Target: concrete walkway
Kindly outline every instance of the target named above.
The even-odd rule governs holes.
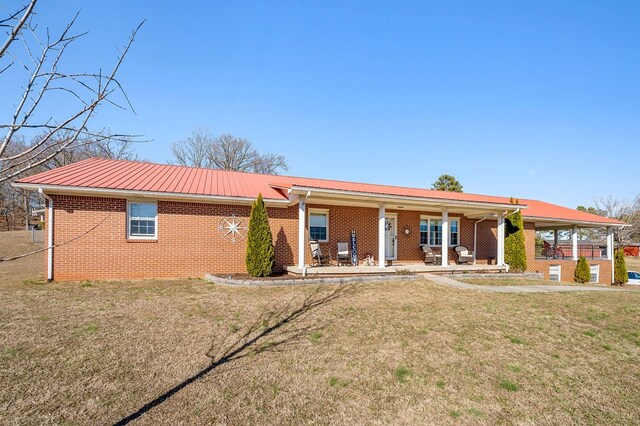
[[[534,285],[512,286],[502,286],[480,285],[465,283],[443,276],[431,274],[422,275],[430,281],[443,285],[460,289],[475,290],[487,292],[502,293],[538,293],[561,292],[607,291],[629,291],[626,290],[608,287],[584,286],[550,285]]]

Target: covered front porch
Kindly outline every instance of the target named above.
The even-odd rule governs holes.
[[[294,186],[288,191],[298,208],[298,231],[296,264],[284,267],[289,274],[353,274],[408,273],[499,272],[508,270],[504,257],[505,215],[526,206],[509,202],[442,199],[432,199],[402,196],[385,196],[376,194],[350,193]],[[348,244],[349,256],[346,265],[337,266],[337,254],[340,245]],[[318,246],[332,260],[325,265],[315,255]],[[457,254],[456,247],[469,249],[464,259]],[[432,253],[429,262],[425,251]],[[352,240],[352,234],[356,235],[357,244]]]

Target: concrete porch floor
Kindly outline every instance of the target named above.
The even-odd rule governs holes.
[[[407,271],[413,273],[447,274],[454,273],[491,273],[506,272],[506,266],[490,265],[454,264],[446,266],[418,264],[400,264],[394,262],[393,266],[388,266],[382,269],[377,266],[336,266],[332,265],[324,266],[306,266],[306,275],[348,275],[371,274],[394,274],[400,271]],[[302,275],[302,270],[297,266],[286,266],[287,273],[291,274]]]

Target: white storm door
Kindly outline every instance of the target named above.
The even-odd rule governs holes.
[[[387,215],[385,223],[385,260],[397,260],[397,217]]]

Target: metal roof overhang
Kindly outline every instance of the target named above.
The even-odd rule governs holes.
[[[580,221],[576,221],[564,219],[547,218],[539,217],[524,217],[524,222],[534,222],[536,229],[540,231],[562,229],[567,229],[575,225],[584,228],[622,227],[629,226],[628,224],[617,224],[598,222]]]
[[[527,209],[526,205],[503,203],[480,202],[408,196],[359,192],[299,186],[294,185],[288,190],[294,205],[300,199],[306,199],[308,203],[317,204],[377,208],[382,205],[389,209],[400,209],[418,211],[436,211],[447,210],[452,213],[459,213],[469,216],[476,216],[480,218],[484,215],[492,214],[506,210]]]
[[[251,205],[255,200],[255,198],[249,197],[235,197],[177,193],[116,189],[85,187],[66,186],[54,185],[44,185],[33,183],[12,183],[13,187],[29,190],[36,191],[41,188],[46,194],[89,196],[93,196],[115,198],[135,198],[142,199],[146,198],[159,200],[206,203]],[[290,204],[290,200],[285,199],[279,200],[264,198],[265,205],[271,207],[287,208]]]

